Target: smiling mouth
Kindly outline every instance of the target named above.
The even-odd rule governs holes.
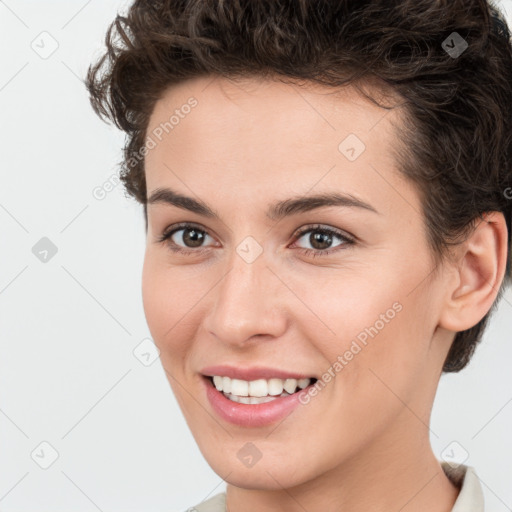
[[[290,396],[301,391],[305,388],[315,384],[318,379],[314,378],[309,378],[297,380],[295,379],[268,379],[275,382],[269,382],[265,379],[261,379],[254,381],[256,384],[247,389],[247,386],[240,385],[240,382],[244,383],[248,381],[238,381],[233,384],[230,378],[229,385],[230,389],[232,383],[235,389],[231,389],[227,392],[222,389],[221,379],[217,381],[217,386],[213,376],[204,376],[214,388],[226,398],[233,402],[245,404],[259,404],[271,402],[280,398]]]

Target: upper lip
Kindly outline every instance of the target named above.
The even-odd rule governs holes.
[[[316,378],[312,376],[304,373],[292,372],[276,368],[266,367],[235,367],[228,365],[217,365],[205,367],[201,371],[201,373],[206,376],[226,376],[235,379],[250,381],[261,379],[269,379],[273,378],[288,379],[293,379]]]

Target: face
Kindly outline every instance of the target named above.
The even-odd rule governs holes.
[[[427,438],[430,411],[446,350],[434,335],[441,307],[442,273],[432,274],[434,263],[427,242],[418,191],[397,172],[391,149],[397,144],[393,123],[399,123],[398,110],[389,112],[370,103],[350,87],[338,92],[319,86],[304,87],[252,78],[236,84],[221,78],[206,77],[190,80],[170,89],[155,106],[147,132],[157,144],[145,156],[148,199],[163,188],[206,205],[207,209],[192,208],[190,201],[178,204],[162,193],[148,204],[148,227],[142,286],[145,315],[171,386],[193,436],[209,465],[233,485],[248,488],[277,488],[299,485],[331,470],[347,468],[399,453],[401,445],[411,449]],[[243,376],[272,378],[272,372],[316,378],[317,383],[284,400],[270,411],[268,405],[236,404],[215,390],[206,375],[229,375],[229,370],[205,371],[213,365],[224,365],[236,370],[269,369],[269,373],[248,373]],[[336,193],[343,200],[309,203],[307,197]],[[271,207],[289,199],[279,210]]]

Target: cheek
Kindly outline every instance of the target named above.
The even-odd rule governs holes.
[[[181,408],[187,408],[182,396],[181,387],[178,383],[183,381],[183,369],[187,353],[187,344],[180,341],[181,337],[176,335],[182,325],[179,321],[184,315],[178,308],[178,303],[175,284],[171,278],[172,272],[163,273],[159,263],[150,254],[146,254],[143,267],[142,278],[142,293],[145,318],[152,338],[160,353],[160,361],[173,392]]]
[[[308,301],[315,306],[314,312],[321,321],[316,320],[307,327],[309,340],[315,340],[316,349],[323,354],[326,365],[323,371],[335,375],[329,383],[335,393],[343,395],[339,403],[358,403],[372,401],[378,409],[380,404],[397,401],[391,389],[404,400],[412,393],[427,358],[433,315],[427,294],[419,287],[412,294],[418,274],[395,276],[386,282],[376,276],[368,275],[357,283],[353,280],[331,281],[329,289],[334,291],[327,295],[319,289],[307,291]],[[359,409],[358,414],[365,412]],[[330,380],[328,375],[324,380]]]
[[[353,342],[358,342],[362,348],[374,337],[385,337],[384,333],[390,330],[390,324],[400,322],[401,308],[400,293],[395,289],[377,283],[368,271],[363,275],[359,275],[339,272],[339,277],[333,278],[333,274],[326,280],[313,279],[303,281],[302,289],[295,287],[298,297],[306,297],[302,327],[307,332],[306,338],[314,341],[331,363],[351,348]]]
[[[160,252],[147,249],[144,260],[142,274],[142,294],[144,311],[147,323],[153,339],[160,351],[160,356],[164,364],[172,357],[173,363],[183,358],[190,345],[183,340],[192,340],[198,327],[198,315],[201,314],[205,296],[214,283],[206,280],[203,275],[199,276],[197,271],[191,267],[172,267]]]
[[[173,351],[179,348],[169,346],[176,337],[173,335],[175,330],[180,328],[179,320],[183,317],[184,313],[180,307],[180,300],[181,292],[171,269],[163,270],[164,262],[147,248],[144,260],[142,275],[142,294],[144,311],[147,323],[153,339],[160,351],[160,355],[163,362],[169,349]]]

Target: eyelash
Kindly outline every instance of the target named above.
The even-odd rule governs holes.
[[[313,225],[302,229],[294,236],[294,243],[306,233],[312,231],[319,232],[340,238],[344,242],[332,249],[321,250],[319,249],[310,249],[298,248],[304,255],[313,257],[322,256],[326,256],[339,250],[343,250],[346,246],[350,246],[356,243],[354,238],[350,237],[339,231],[319,225]],[[170,239],[174,233],[183,229],[194,229],[208,235],[207,231],[194,224],[185,222],[173,226],[158,238],[157,242],[162,243],[168,241],[166,245],[172,251],[176,253],[189,254],[193,253],[199,255],[207,251],[209,247],[202,247],[198,249],[185,249],[175,244]]]

